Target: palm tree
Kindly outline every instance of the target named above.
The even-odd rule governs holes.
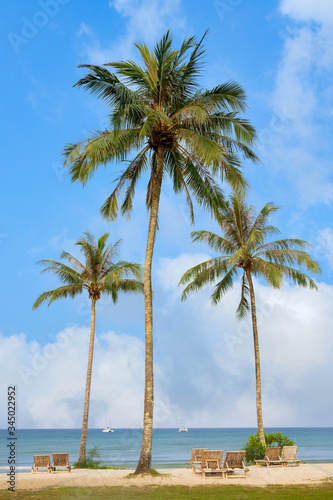
[[[312,273],[321,273],[318,265],[304,250],[310,245],[301,239],[282,239],[265,243],[266,237],[280,232],[277,228],[268,224],[268,218],[279,209],[271,203],[266,204],[257,216],[254,207],[248,206],[244,198],[239,195],[230,195],[230,201],[224,202],[217,215],[217,221],[222,232],[223,237],[205,230],[191,232],[193,241],[204,241],[214,250],[223,254],[200,264],[188,270],[180,280],[180,284],[187,284],[182,294],[182,300],[186,299],[190,293],[201,289],[204,285],[212,283],[219,279],[211,298],[214,304],[218,303],[232,286],[240,271],[242,275],[241,288],[241,299],[237,309],[237,315],[239,319],[243,318],[250,309],[248,298],[250,295],[255,358],[257,423],[260,442],[265,446],[265,439],[263,426],[259,346],[256,309],[254,288],[252,276],[261,277],[270,285],[275,288],[280,288],[285,277],[289,279],[296,284],[304,287],[308,286],[312,289],[317,289],[315,282],[307,275],[291,266],[303,266]]]
[[[169,177],[177,194],[184,191],[192,223],[194,218],[192,197],[204,208],[211,209],[218,206],[223,199],[223,192],[214,177],[225,180],[235,188],[243,188],[246,184],[242,176],[238,154],[253,161],[258,160],[250,148],[253,144],[255,133],[253,126],[238,115],[246,109],[246,96],[241,86],[234,82],[223,83],[210,90],[203,90],[197,83],[202,70],[203,38],[198,44],[194,37],[186,38],[179,49],[174,49],[172,37],[168,31],[151,51],[143,44],[135,44],[142,59],[142,66],[132,61],[112,62],[105,65],[111,67],[113,72],[102,66],[82,65],[90,71],[75,84],[104,100],[110,109],[110,125],[107,130],[97,131],[88,139],[66,146],[64,153],[72,180],[85,184],[99,166],[111,162],[128,160],[129,163],[117,179],[115,188],[101,209],[102,215],[110,220],[115,220],[121,198],[120,211],[123,216],[130,216],[137,182],[145,172],[149,178],[146,199],[149,221],[144,267],[145,322],[145,381],[144,414],[142,446],[136,474],[150,471],[151,461],[154,393],[153,388],[153,322],[151,274],[162,181]]]
[[[86,232],[84,237],[77,241],[76,245],[79,245],[85,259],[85,265],[73,256],[65,251],[61,253],[61,258],[67,261],[70,265],[51,260],[42,260],[37,262],[45,267],[42,272],[51,272],[60,279],[62,286],[53,290],[41,294],[33,305],[33,309],[37,309],[43,302],[48,301],[48,306],[56,300],[69,297],[74,298],[86,290],[91,300],[91,320],[90,337],[84,406],[81,439],[78,463],[84,463],[85,459],[91,382],[94,344],[95,328],[95,304],[100,299],[102,294],[109,294],[115,304],[117,300],[119,292],[132,293],[143,292],[143,284],[140,278],[142,273],[140,265],[124,261],[114,262],[114,258],[117,256],[121,239],[113,245],[105,246],[109,235],[105,233],[96,242],[92,234]]]

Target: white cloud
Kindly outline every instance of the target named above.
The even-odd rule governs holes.
[[[181,0],[143,0],[139,1],[135,0],[115,0],[109,4],[115,8],[120,15],[128,19],[128,25],[127,30],[132,39],[136,37],[144,40],[151,43],[161,36],[161,34],[171,26],[175,28],[185,28],[185,19],[181,13]]]
[[[192,295],[184,304],[180,300],[179,279],[185,270],[210,256],[203,254],[183,254],[173,259],[160,259],[155,262],[154,297],[155,378],[156,399],[155,426],[160,427],[178,427],[185,419],[187,426],[241,426],[248,427],[256,425],[254,360],[251,321],[250,315],[240,323],[235,316],[240,291],[237,282],[217,307],[211,304],[209,288]],[[261,355],[264,422],[266,426],[328,426],[333,409],[331,398],[324,396],[331,391],[333,338],[331,334],[333,327],[333,287],[321,282],[318,293],[286,284],[282,290],[274,290],[255,280]],[[36,341],[28,341],[24,334],[0,337],[0,366],[1,392],[5,392],[7,384],[16,384],[18,388],[19,428],[81,427],[88,347],[89,328],[75,326],[64,329],[44,345]],[[109,414],[113,427],[142,427],[144,368],[144,344],[142,338],[108,331],[97,335],[94,358],[89,425],[93,427],[103,427]],[[1,427],[5,426],[5,401],[0,401]]]
[[[177,259],[167,258],[159,258],[156,274],[161,288],[166,291],[173,292],[178,297],[181,293],[180,289],[178,289],[178,284],[183,274],[190,268],[201,262],[202,262],[211,258],[208,254],[181,254]]]
[[[29,342],[23,334],[6,337],[0,336],[0,354],[2,390],[5,391],[4,384],[15,384],[18,388],[18,425],[22,428],[58,428],[81,427],[88,351],[89,328],[71,327],[63,330],[54,339],[43,346],[35,341]],[[96,338],[93,369],[89,423],[90,427],[103,427],[109,414],[113,425],[120,427],[140,426],[142,418],[141,409],[143,396],[144,346],[142,341],[126,334],[118,335],[112,332],[108,332]],[[5,408],[1,407],[2,421],[0,426],[5,427]]]
[[[181,0],[166,0],[162,1],[154,0],[116,0],[109,3],[113,15],[115,12],[126,20],[126,26],[124,34],[112,43],[107,46],[102,46],[97,36],[92,27],[82,22],[77,36],[81,39],[82,46],[81,55],[90,62],[94,64],[102,64],[117,60],[124,60],[133,58],[133,42],[144,42],[150,45],[156,42],[167,29],[184,29],[186,22],[185,18],[181,11]]]
[[[274,171],[285,176],[304,207],[315,202],[331,204],[333,197],[332,162],[330,151],[331,141],[330,132],[333,103],[332,81],[333,73],[333,33],[331,27],[333,16],[333,4],[329,2],[282,0],[280,4],[280,11],[285,16],[284,21],[292,19],[299,22],[288,27],[285,35],[282,56],[276,77],[275,88],[271,98],[271,104],[275,114],[280,118],[279,122],[281,126],[279,130],[272,130],[269,146],[263,154],[263,161]],[[319,23],[315,29],[313,22]]]
[[[320,231],[317,239],[318,245],[316,245],[315,249],[318,255],[324,256],[333,270],[333,229],[328,227]]]
[[[280,7],[281,12],[285,15],[287,15],[299,21],[314,21],[320,23],[333,23],[333,5],[331,0],[282,0]]]

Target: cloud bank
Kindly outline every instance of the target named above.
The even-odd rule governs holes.
[[[209,256],[202,254],[183,254],[173,259],[159,259],[156,268],[155,293],[159,300],[155,302],[155,386],[156,392],[155,427],[178,427],[184,419],[189,427],[250,427],[256,425],[255,400],[254,357],[250,316],[239,323],[234,316],[240,289],[237,284],[218,306],[211,306],[209,289],[192,296],[186,303],[180,303],[180,293],[176,285],[184,270]],[[319,284],[319,293],[286,285],[282,290],[277,291],[255,281],[257,299],[262,370],[264,426],[329,426],[333,403],[329,396],[333,371],[330,354],[333,347],[333,339],[330,333],[333,328],[333,286]],[[7,385],[14,384],[18,385],[19,428],[77,428],[81,426],[88,347],[89,328],[74,326],[66,328],[45,344],[27,340],[24,333],[0,338],[1,391],[5,393]],[[144,377],[144,344],[142,339],[127,333],[97,332],[93,372],[89,426],[103,428],[109,414],[114,427],[141,427]],[[1,427],[5,427],[5,401],[1,399]]]
[[[330,151],[331,141],[330,124],[333,111],[333,88],[331,83],[333,75],[333,5],[331,1],[299,0],[281,0],[278,11],[283,15],[284,31],[284,43],[270,104],[279,124],[279,128],[275,127],[272,131],[269,147],[263,147],[263,159],[266,165],[274,169],[281,183],[281,175],[295,193],[303,208],[315,204],[331,204],[333,199],[333,180],[332,176],[333,166]]]

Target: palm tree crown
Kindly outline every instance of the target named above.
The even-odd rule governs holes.
[[[63,251],[60,258],[66,260],[72,267],[63,263],[51,260],[42,260],[38,263],[44,266],[43,272],[50,272],[56,275],[64,285],[40,295],[34,304],[33,309],[38,308],[43,302],[48,301],[48,306],[56,300],[69,297],[73,298],[87,289],[90,299],[99,300],[102,293],[110,295],[114,303],[117,301],[119,292],[143,292],[143,284],[141,280],[141,266],[133,263],[122,261],[115,263],[112,261],[117,255],[121,239],[113,245],[106,246],[107,239],[109,235],[107,232],[96,241],[91,233],[84,233],[85,237],[80,239],[76,244],[79,245],[85,257],[85,265],[73,256],[67,252]],[[127,277],[132,275],[134,279]]]
[[[234,187],[244,187],[246,183],[241,174],[237,152],[256,162],[257,158],[250,148],[255,138],[255,130],[248,121],[238,116],[246,107],[246,96],[241,86],[233,81],[218,85],[209,91],[199,87],[198,78],[202,71],[203,39],[198,44],[194,37],[186,38],[178,51],[173,49],[171,36],[168,31],[151,52],[145,44],[135,44],[143,61],[142,66],[132,61],[112,62],[104,66],[112,67],[113,73],[105,67],[90,65],[81,65],[89,70],[88,74],[75,84],[102,99],[111,109],[109,129],[95,132],[87,140],[67,145],[64,151],[65,163],[69,165],[72,181],[78,181],[84,184],[94,173],[98,166],[113,161],[123,161],[135,154],[117,181],[116,187],[101,209],[102,214],[112,220],[117,216],[119,197],[123,191],[121,210],[122,215],[129,215],[138,178],[149,168],[150,179],[148,184],[146,202],[149,210],[157,180],[157,156],[162,150],[164,163],[161,179],[166,175],[171,178],[175,192],[185,192],[192,220],[193,216],[193,196],[199,205],[208,208],[219,203],[223,197],[220,187],[214,180],[215,173]]]
[[[281,232],[275,227],[268,224],[268,218],[279,209],[271,203],[266,204],[257,215],[253,206],[248,206],[243,196],[232,195],[221,207],[217,216],[217,221],[224,235],[223,237],[208,231],[195,231],[191,233],[193,241],[204,241],[214,250],[224,254],[200,264],[187,271],[179,282],[187,285],[182,294],[182,300],[186,299],[190,292],[200,289],[205,285],[220,279],[216,285],[212,297],[213,302],[217,303],[232,286],[240,271],[242,272],[242,284],[241,299],[237,311],[238,318],[242,318],[250,308],[248,300],[249,291],[248,274],[263,278],[273,287],[280,288],[284,278],[288,278],[296,284],[304,287],[308,286],[313,289],[317,289],[315,281],[303,272],[291,266],[302,266],[312,273],[320,273],[319,265],[304,251],[310,244],[300,239],[281,239],[266,243],[266,238],[270,235]]]

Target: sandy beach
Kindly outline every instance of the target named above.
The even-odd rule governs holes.
[[[219,484],[239,484],[263,487],[270,485],[289,485],[319,483],[333,477],[333,464],[302,464],[298,467],[273,467],[269,468],[250,466],[247,479],[239,478],[233,478],[223,479],[215,477],[202,478],[200,474],[194,474],[191,469],[159,469],[160,473],[166,475],[161,477],[153,477],[149,476],[128,478],[127,475],[134,471],[126,470],[73,470],[69,473],[65,472],[48,473],[42,472],[33,474],[29,473],[18,473],[16,479],[16,490],[38,490],[50,487],[79,486],[142,486],[152,485],[177,486],[193,486]],[[7,478],[5,474],[0,474],[0,489],[7,489]]]

